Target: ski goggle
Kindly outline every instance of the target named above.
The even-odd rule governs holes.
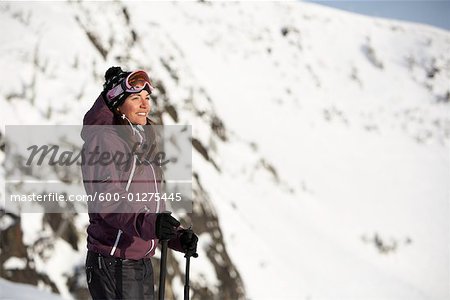
[[[154,89],[148,76],[146,72],[142,70],[138,70],[129,74],[121,83],[117,85],[106,93],[106,98],[107,96],[108,101],[111,101],[118,96],[124,93],[138,93],[145,89],[150,95]]]

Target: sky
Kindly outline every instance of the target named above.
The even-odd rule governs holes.
[[[330,1],[323,1],[307,0],[307,2],[312,2],[344,10],[366,15],[385,18],[403,20],[427,24],[444,29],[450,30],[450,0],[436,1],[407,1],[403,0],[397,1],[370,1],[366,0],[342,1],[338,0]]]

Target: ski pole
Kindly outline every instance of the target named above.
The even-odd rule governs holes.
[[[189,284],[190,262],[190,256],[198,257],[198,254],[196,253],[191,254],[188,250],[185,255],[186,261],[185,277],[184,296],[184,300],[189,300],[189,294],[190,288]],[[193,233],[192,229],[192,225],[188,228],[189,240],[192,236],[192,232]]]
[[[165,282],[166,272],[167,256],[168,240],[161,240],[161,252],[160,269],[160,273],[159,288],[158,293],[159,295],[158,299],[160,300],[164,300],[165,294]],[[169,215],[172,213],[169,211],[162,212]]]
[[[184,300],[189,300],[189,292],[190,288],[189,284],[190,260],[190,256],[186,256],[187,254],[185,255],[186,259],[186,263],[185,278],[184,295]]]
[[[159,270],[159,300],[164,300],[164,293],[166,286],[166,274],[167,254],[167,246],[168,240],[165,240],[161,241],[161,262]]]
[[[168,240],[162,240],[161,243],[162,247],[161,252],[160,273],[159,288],[159,300],[164,300],[165,288],[166,265],[167,258],[167,254]]]

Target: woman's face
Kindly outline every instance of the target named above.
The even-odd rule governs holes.
[[[124,113],[131,123],[139,125],[145,125],[147,121],[146,119],[149,112],[151,108],[150,99],[150,94],[145,90],[140,91],[142,92],[132,94],[128,96],[124,102],[119,108],[120,113]]]

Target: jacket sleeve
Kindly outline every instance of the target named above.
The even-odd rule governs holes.
[[[134,159],[121,138],[112,132],[95,134],[83,147],[85,155],[82,167],[82,171],[84,184],[87,194],[92,196],[92,201],[88,202],[89,212],[97,214],[110,226],[121,230],[128,235],[137,237],[147,240],[156,239],[155,229],[156,213],[145,213],[145,210],[139,210],[134,203],[130,203],[127,199],[128,193],[126,189],[127,181],[122,178],[120,173],[117,169],[117,162],[112,162],[112,156],[123,154],[122,162],[129,161]],[[131,173],[131,170],[126,170],[127,174]],[[109,201],[105,201],[107,197],[111,197]],[[109,157],[110,163],[108,163],[107,157]],[[98,153],[97,157],[94,153]]]

